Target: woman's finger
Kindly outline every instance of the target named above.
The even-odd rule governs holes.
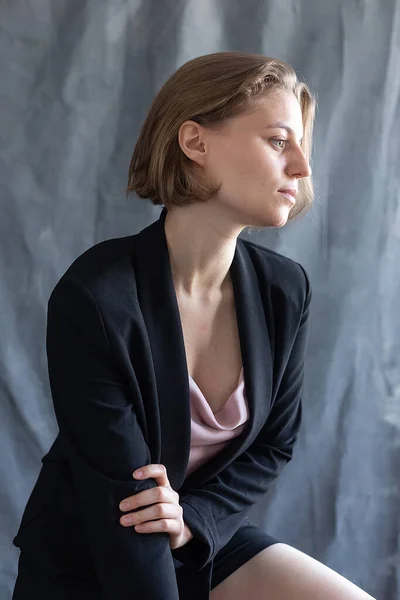
[[[167,473],[167,470],[165,466],[161,464],[150,464],[142,467],[133,472],[133,476],[135,479],[142,480],[148,478],[155,478],[157,485],[166,487],[170,486],[170,484]],[[139,472],[142,472],[142,475],[139,475]]]
[[[163,519],[148,521],[135,526],[134,529],[140,533],[144,533],[165,532],[169,534],[174,534],[178,535],[181,529],[178,522],[174,519]]]
[[[125,526],[130,526],[154,520],[170,519],[174,519],[178,521],[182,520],[182,514],[183,512],[181,506],[169,503],[157,503],[159,504],[154,504],[142,510],[130,513],[121,517],[120,519],[120,523]]]
[[[179,495],[171,488],[157,486],[153,488],[142,491],[121,501],[119,507],[121,511],[130,511],[142,506],[161,502],[166,503],[179,504]]]

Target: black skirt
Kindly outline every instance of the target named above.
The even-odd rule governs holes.
[[[247,517],[241,526],[231,539],[216,555],[214,559],[213,569],[211,579],[211,590],[215,587],[259,552],[276,543],[281,542],[278,539],[265,533],[258,527],[250,524]],[[174,558],[175,569],[182,568],[182,563]]]
[[[215,555],[211,583],[211,590],[215,587],[259,552],[272,545],[281,541],[281,540],[263,532],[259,527],[252,525],[247,520],[238,530],[231,540]]]
[[[71,585],[61,584],[39,570],[34,557],[30,556],[25,552],[21,551],[18,564],[18,573],[13,593],[12,600],[101,600],[102,596],[100,588],[95,584],[90,582]],[[227,544],[218,552],[214,559],[211,583],[211,590],[215,587],[241,566],[262,550],[281,541],[263,532],[259,527],[252,525],[247,519]],[[174,558],[175,569],[179,569],[183,564]]]

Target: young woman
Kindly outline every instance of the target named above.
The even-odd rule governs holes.
[[[227,52],[198,57],[178,69],[159,91],[144,123],[132,157],[127,190],[164,206],[160,218],[137,234],[98,243],[76,259],[56,284],[48,303],[47,350],[50,385],[60,432],[46,456],[14,542],[21,550],[14,600],[100,600],[240,600],[247,596],[253,600],[360,600],[372,597],[320,562],[251,525],[246,515],[292,457],[302,418],[302,388],[311,296],[309,279],[301,264],[238,236],[245,227],[281,227],[306,212],[313,198],[310,161],[315,99],[287,63],[256,54]]]

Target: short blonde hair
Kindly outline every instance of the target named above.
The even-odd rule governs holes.
[[[302,148],[308,161],[311,162],[312,138],[316,101],[306,83],[299,81],[293,68],[286,62],[259,54],[238,52],[218,52],[194,58],[178,68],[162,86],[152,103],[137,140],[129,167],[128,185],[125,191],[126,195],[135,192],[139,197],[150,199],[154,205],[163,205],[167,208],[197,202],[206,202],[220,189],[208,186],[195,174],[190,160],[181,149],[178,140],[179,128],[184,121],[192,120],[206,127],[217,127],[227,119],[254,109],[264,100],[268,92],[280,89],[294,93],[301,107],[303,124],[303,137]],[[301,217],[310,207],[315,196],[311,176],[300,179],[298,199],[289,214],[288,222]]]

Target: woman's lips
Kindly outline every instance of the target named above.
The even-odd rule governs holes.
[[[295,196],[288,192],[284,192],[280,191],[278,192],[280,193],[284,196],[294,205],[296,202]]]

